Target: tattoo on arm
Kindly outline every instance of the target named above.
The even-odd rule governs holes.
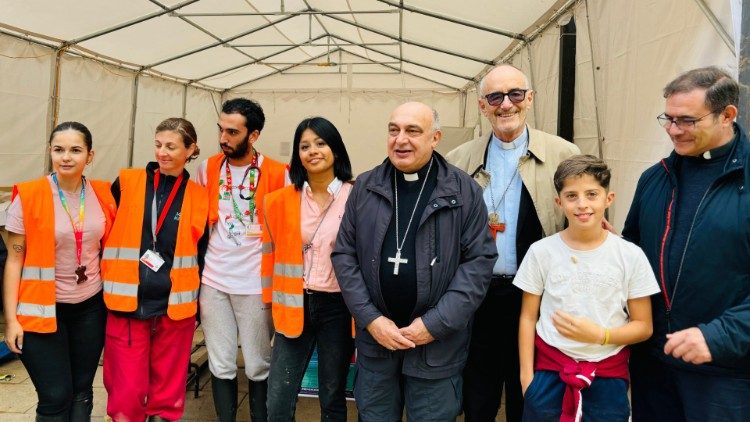
[[[17,253],[22,253],[24,249],[24,245],[18,244],[13,244],[12,246],[13,250]]]

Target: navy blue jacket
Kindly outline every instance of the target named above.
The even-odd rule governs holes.
[[[405,352],[402,374],[427,379],[446,378],[460,373],[467,359],[470,334],[470,323],[488,288],[494,264],[497,259],[497,249],[487,227],[487,211],[479,185],[466,173],[449,164],[439,154],[434,153],[437,175],[437,185],[417,222],[416,247],[417,300],[412,317],[421,317],[427,329],[436,340],[430,343]],[[386,159],[383,164],[359,176],[348,199],[332,256],[332,262],[344,299],[356,322],[356,334],[355,341],[358,353],[371,357],[389,357],[392,352],[378,344],[365,328],[379,316],[390,317],[382,295],[379,278],[381,249],[393,212],[393,165]]]
[[[734,130],[739,134],[728,157],[723,173],[711,186],[701,201],[692,224],[678,278],[673,288],[666,280],[673,279],[666,261],[672,236],[671,218],[675,213],[676,198],[679,194],[675,170],[682,158],[674,152],[641,174],[623,232],[625,238],[639,245],[647,255],[662,289],[662,293],[652,296],[654,333],[648,345],[650,351],[668,364],[679,368],[720,375],[750,378],[750,143],[743,129],[735,123]],[[712,363],[700,365],[689,364],[665,355],[663,349],[666,334],[691,327],[698,327],[704,335],[712,356]]]

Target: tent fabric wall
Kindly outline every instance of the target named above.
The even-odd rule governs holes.
[[[10,186],[20,181],[37,177],[45,172],[47,124],[48,119],[47,112],[50,95],[51,71],[54,53],[51,49],[6,36],[0,35],[0,111],[0,169],[0,186]]]
[[[77,121],[86,125],[92,133],[94,151],[95,155],[91,165],[87,168],[86,174],[99,179],[112,180],[116,177],[119,168],[127,166],[127,153],[132,103],[132,85],[133,73],[79,57],[62,56],[61,61],[58,122]]]
[[[200,150],[200,154],[198,158],[187,165],[188,170],[192,175],[200,162],[220,151],[218,144],[218,137],[217,124],[222,102],[221,96],[217,93],[195,88],[189,87],[186,93],[187,97],[185,103],[186,112],[184,117],[194,125],[198,138],[198,143]]]

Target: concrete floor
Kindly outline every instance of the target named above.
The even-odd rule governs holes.
[[[12,374],[14,378],[4,381],[0,381],[0,421],[5,422],[34,421],[37,398],[35,390],[26,370],[19,359],[13,359],[0,363],[0,379],[5,374]],[[215,421],[216,417],[211,394],[210,374],[205,364],[199,374],[199,397],[195,398],[192,384],[187,388],[185,412],[182,421]],[[92,421],[107,420],[106,413],[107,393],[103,385],[102,374],[102,366],[98,370],[93,384],[94,396],[94,406],[92,414]],[[297,406],[296,421],[320,421],[319,405],[316,398],[300,398]],[[237,421],[249,421],[248,382],[240,382],[238,396],[239,407]],[[196,350],[193,355],[193,360],[201,360],[206,347],[199,347],[200,343],[204,338],[199,326],[194,339]],[[357,420],[356,407],[354,401],[348,401],[348,420],[353,421]],[[2,341],[4,330],[4,322],[0,315],[0,341]],[[505,420],[502,406],[496,420]],[[239,353],[238,365],[243,366],[241,353]],[[456,420],[463,421],[462,415]]]

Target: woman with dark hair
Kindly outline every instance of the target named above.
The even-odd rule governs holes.
[[[322,420],[346,420],[347,412],[344,393],[349,364],[353,351],[351,316],[344,302],[331,263],[330,254],[334,245],[345,204],[352,187],[351,164],[340,134],[332,123],[320,116],[303,120],[296,129],[290,165],[290,175],[293,185],[268,194],[264,200],[267,230],[263,232],[263,252],[261,274],[267,280],[272,280],[272,296],[263,298],[272,304],[272,313],[276,332],[271,360],[268,393],[268,409],[269,421],[294,421],[297,394],[306,368],[317,342],[319,392]]]
[[[198,156],[197,136],[192,124],[183,118],[170,118],[157,125],[154,144],[156,162],[148,163],[145,169],[122,169],[111,190],[120,207],[103,253],[102,270],[104,281],[104,300],[109,310],[104,351],[104,384],[108,393],[107,414],[115,421],[177,420],[183,415],[186,380],[197,309],[199,278],[197,245],[207,223],[208,201],[205,189],[190,179],[184,164]]]
[[[91,132],[79,122],[64,122],[55,127],[50,137],[49,148],[53,174],[13,186],[13,201],[6,213],[9,251],[4,276],[5,341],[10,350],[20,355],[38,394],[37,421],[88,421],[93,407],[92,385],[104,342],[106,312],[102,296],[102,278],[100,274],[100,254],[102,243],[106,238],[116,211],[115,201],[110,192],[110,182],[89,180],[82,174],[94,157]]]

